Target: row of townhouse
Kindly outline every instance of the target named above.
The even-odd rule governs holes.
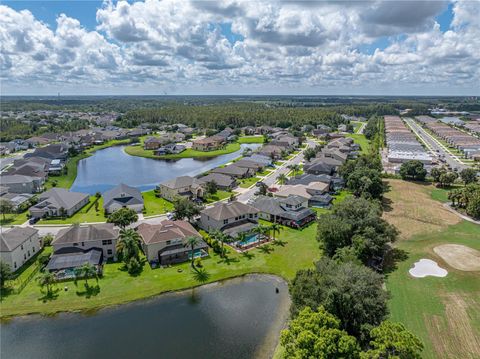
[[[419,116],[415,119],[437,136],[442,139],[450,145],[463,152],[467,158],[477,158],[480,154],[480,139],[471,134],[453,127],[437,120],[437,119],[427,116]]]
[[[432,157],[424,148],[417,139],[415,135],[405,124],[399,116],[384,116],[385,132],[386,143],[388,152],[387,154],[388,162],[395,164],[396,163],[403,163],[412,160],[417,160],[423,163],[429,165],[432,163]]]

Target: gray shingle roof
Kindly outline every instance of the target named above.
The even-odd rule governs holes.
[[[233,178],[227,175],[222,174],[218,173],[211,173],[207,175],[198,179],[201,183],[205,183],[213,181],[214,182],[219,186],[224,187],[228,187],[232,185],[235,181]]]
[[[30,227],[15,227],[5,231],[2,230],[0,234],[0,252],[8,252],[12,251],[23,243],[33,235],[39,232],[37,229]]]
[[[119,231],[115,229],[113,224],[109,223],[103,223],[101,224],[96,224],[85,226],[73,226],[60,230],[52,244],[69,244],[92,241],[117,239]]]
[[[202,214],[204,214],[216,220],[222,220],[240,216],[243,215],[253,213],[251,214],[258,213],[257,209],[249,205],[237,201],[226,203],[219,203],[209,208],[202,210]]]
[[[71,192],[63,188],[53,188],[46,192],[42,193],[39,197],[39,203],[33,207],[39,206],[45,202],[49,202],[53,207],[58,208],[62,207],[67,210],[73,207],[80,202],[86,198],[90,198],[88,194],[77,192]]]
[[[196,178],[189,176],[180,176],[171,180],[161,183],[161,185],[174,189],[184,187],[190,186],[194,184],[200,184]]]
[[[143,204],[143,198],[141,192],[136,188],[135,188],[122,183],[110,190],[105,192],[103,195],[104,203],[104,208],[106,208],[114,202],[120,202],[123,206],[138,204]]]

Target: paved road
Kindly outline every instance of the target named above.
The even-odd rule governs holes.
[[[303,160],[303,155],[304,149],[299,154],[292,158],[293,159],[288,160],[280,166],[275,169],[269,176],[265,177],[262,181],[269,187],[273,186],[277,182],[277,178],[282,174],[286,174],[285,175],[291,171],[288,167],[295,164],[300,164]],[[254,186],[241,194],[237,196],[237,200],[244,203],[248,202],[248,200],[252,198],[258,189],[258,188]],[[307,148],[310,147],[314,148],[318,144],[313,141],[309,140],[307,142]]]
[[[405,119],[406,123],[412,130],[423,142],[432,153],[436,156],[443,155],[446,163],[453,169],[457,169],[459,171],[469,167],[461,162],[461,160],[455,155],[449,151],[447,147],[446,147],[419,125],[417,122],[410,118]]]

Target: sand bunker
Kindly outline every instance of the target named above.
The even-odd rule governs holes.
[[[456,269],[463,271],[480,271],[480,251],[474,249],[463,245],[451,244],[444,244],[446,245],[441,245],[434,248],[433,251],[443,259],[447,264]]]
[[[448,274],[447,270],[440,267],[438,265],[435,261],[428,259],[422,259],[415,263],[414,262],[414,267],[409,270],[409,272],[413,277],[422,278],[429,276],[444,277]]]

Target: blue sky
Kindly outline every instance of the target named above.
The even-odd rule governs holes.
[[[478,93],[478,53],[480,33],[478,22],[473,15],[480,7],[473,1],[380,1],[360,3],[250,1],[236,3],[175,1],[170,0],[143,2],[76,1],[3,1],[0,18],[6,24],[4,53],[0,60],[4,72],[2,93],[21,93],[65,92],[93,94],[108,93],[227,93],[327,93],[383,94]],[[20,10],[31,11],[34,19],[28,18]],[[454,17],[461,26],[451,28]],[[448,30],[451,34],[446,41],[443,37]]]

